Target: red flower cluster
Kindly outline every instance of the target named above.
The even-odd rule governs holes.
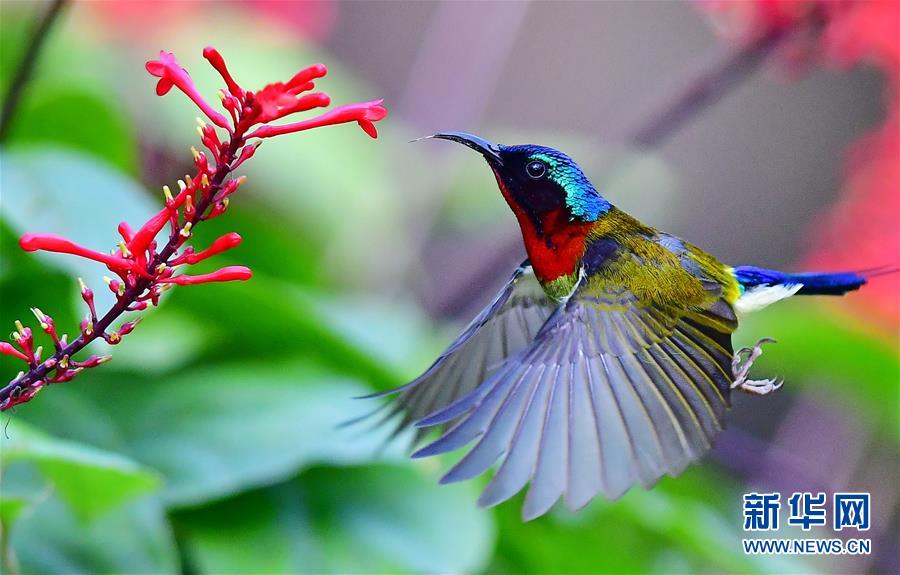
[[[863,61],[868,61],[885,70],[896,69],[900,55],[900,42],[897,31],[900,24],[900,3],[893,0],[750,0],[746,1],[714,0],[700,0],[699,4],[710,18],[719,33],[736,42],[749,44],[774,30],[790,30],[791,34],[781,53],[783,62],[794,66],[819,61],[841,67],[848,67]]]
[[[806,263],[811,267],[829,266],[838,269],[860,269],[897,265],[897,247],[900,243],[900,162],[900,2],[893,0],[758,0],[747,2],[713,1],[700,2],[725,35],[743,42],[752,41],[773,30],[795,29],[783,55],[790,56],[789,63],[816,61],[842,68],[864,63],[878,67],[887,78],[887,113],[883,125],[864,136],[851,147],[847,160],[844,197],[825,214],[815,220],[810,229],[812,250]],[[900,314],[900,274],[893,273],[882,277],[866,289],[864,297],[849,299],[850,304],[860,307],[864,317],[874,319],[895,331]]]
[[[113,307],[100,318],[94,306],[93,292],[80,280],[81,294],[90,311],[80,325],[80,334],[72,343],[57,335],[53,319],[36,308],[32,308],[42,330],[51,338],[55,351],[48,359],[42,359],[42,347],[35,347],[32,330],[17,321],[12,343],[0,342],[0,352],[24,361],[28,367],[0,391],[0,411],[28,401],[47,384],[69,381],[83,369],[97,366],[110,358],[95,356],[79,362],[72,358],[97,337],[115,345],[139,323],[140,318],[122,323],[116,330],[110,327],[125,312],[139,312],[159,303],[161,292],[172,286],[251,279],[252,271],[244,266],[228,266],[207,274],[191,275],[178,272],[240,244],[241,238],[236,232],[223,235],[201,252],[188,245],[194,226],[225,213],[231,195],[243,184],[245,177],[232,177],[234,170],[253,156],[263,138],[330,125],[355,122],[372,138],[378,137],[374,123],[388,115],[380,100],[342,106],[310,119],[279,125],[270,122],[330,104],[330,97],[322,92],[306,93],[314,89],[314,80],[326,75],[326,67],[319,64],[303,69],[287,82],[270,84],[255,92],[245,90],[232,78],[221,55],[214,48],[206,48],[203,55],[221,75],[227,88],[218,93],[226,114],[218,112],[201,96],[188,73],[179,66],[172,53],[160,52],[160,59],[146,63],[147,72],[159,78],[155,92],[162,97],[175,86],[195,103],[213,125],[198,118],[198,131],[206,153],[192,149],[196,173],[179,181],[177,194],[164,185],[165,206],[136,231],[124,221],[117,228],[122,239],[117,249],[108,254],[80,246],[54,234],[25,234],[19,244],[25,251],[49,251],[74,255],[104,264],[116,277],[104,279],[117,300]],[[162,243],[157,239],[168,225],[169,230]],[[225,131],[227,138],[220,139],[217,127]]]

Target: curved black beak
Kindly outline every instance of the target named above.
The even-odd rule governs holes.
[[[488,162],[495,166],[499,167],[503,165],[499,146],[484,139],[474,135],[462,132],[445,132],[433,134],[430,138],[444,139],[460,143],[482,154]]]

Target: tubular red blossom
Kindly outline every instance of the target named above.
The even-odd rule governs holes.
[[[240,98],[244,98],[244,91],[235,81],[228,70],[224,60],[221,55],[215,48],[209,46],[203,49],[203,57],[218,71],[226,83],[229,91],[235,97]]]
[[[77,278],[80,286],[80,291],[82,298],[89,308],[92,318],[96,319],[96,311],[94,301],[94,296],[93,291],[89,288],[87,286],[81,278]]]
[[[127,222],[123,221],[118,225],[118,231],[120,235],[124,241],[129,242],[133,236],[134,232],[130,225]]]
[[[214,128],[208,124],[202,123],[200,127],[200,134],[202,143],[209,149],[217,163],[220,163],[221,159],[220,150],[222,149],[222,145]]]
[[[194,285],[213,282],[242,281],[249,280],[252,276],[252,272],[249,268],[242,266],[228,266],[211,273],[198,275],[181,275],[176,277],[160,280],[159,283],[173,283],[179,285]]]
[[[226,182],[222,187],[221,192],[217,196],[217,201],[227,201],[227,197],[236,191],[239,187],[246,180],[246,176],[241,176],[236,179],[231,179]]]
[[[228,111],[234,125],[238,125],[238,111],[240,108],[240,101],[235,97],[220,90],[219,93],[220,99],[224,108]]]
[[[134,254],[137,260],[146,265],[145,253],[156,236],[163,228],[169,220],[172,212],[176,206],[174,204],[171,208],[167,206],[161,210],[143,225],[134,235],[127,245],[129,250]]]
[[[261,143],[261,141],[253,144],[250,144],[242,148],[238,158],[232,165],[232,169],[236,169],[238,167],[244,162],[252,157]]]
[[[0,353],[12,356],[27,362],[28,358],[25,354],[18,350],[12,345],[6,342],[0,342]]]
[[[34,363],[34,343],[32,330],[27,327],[23,327],[21,323],[17,321],[16,323],[17,331],[13,333],[13,338],[29,362],[30,363]]]
[[[121,337],[132,332],[137,325],[142,321],[142,318],[137,318],[135,320],[123,323],[121,327],[119,328],[118,333]]]
[[[240,244],[242,240],[241,236],[237,233],[232,232],[224,235],[218,238],[206,249],[197,253],[187,253],[181,258],[177,259],[172,263],[176,265],[184,263],[191,265],[198,263],[215,255],[233,248]]]
[[[12,344],[0,343],[0,352],[27,362],[29,370],[0,389],[0,411],[28,401],[47,385],[72,380],[81,370],[97,366],[110,358],[94,356],[80,363],[73,358],[97,338],[115,346],[135,328],[141,317],[123,322],[116,331],[110,327],[126,313],[143,311],[150,305],[158,305],[162,292],[174,285],[191,285],[214,282],[249,280],[253,276],[251,270],[243,266],[230,266],[202,275],[179,274],[182,266],[196,264],[234,247],[242,241],[237,233],[224,234],[199,253],[185,243],[192,237],[194,226],[226,212],[230,195],[240,187],[246,177],[234,175],[235,169],[253,156],[261,142],[248,140],[255,135],[264,137],[355,121],[372,137],[378,136],[374,124],[388,114],[380,100],[339,107],[310,120],[278,127],[268,127],[269,122],[297,113],[328,106],[331,98],[323,92],[314,92],[316,79],[326,75],[326,67],[320,64],[303,69],[285,83],[271,83],[255,93],[242,88],[231,75],[221,55],[213,48],[206,48],[202,54],[221,75],[228,89],[217,92],[227,114],[218,114],[200,94],[187,71],[180,67],[172,53],[161,52],[158,60],[146,62],[146,71],[159,79],[155,90],[161,97],[176,87],[195,103],[212,124],[200,120],[200,139],[209,152],[192,151],[197,171],[178,181],[178,193],[174,196],[168,186],[162,186],[166,205],[135,231],[126,221],[119,224],[118,231],[122,238],[118,251],[110,255],[88,249],[52,234],[25,234],[19,241],[25,251],[41,250],[72,254],[105,264],[117,278],[103,278],[116,297],[114,305],[99,316],[95,308],[93,292],[79,279],[81,294],[90,311],[80,323],[80,335],[73,341],[58,337],[54,321],[37,307],[32,310],[43,331],[53,340],[55,352],[42,361],[40,345],[36,350],[32,330],[17,321]],[[172,227],[165,241],[156,242],[167,226]],[[223,139],[215,127],[224,128],[229,134]]]
[[[300,71],[291,78],[287,83],[288,87],[295,88],[308,84],[313,80],[323,77],[327,74],[327,67],[323,64],[318,63],[310,66]]]
[[[89,316],[82,320],[79,325],[82,337],[87,338],[91,336],[93,332],[93,323],[92,318]]]
[[[185,216],[189,219],[193,217],[195,213],[195,209],[192,195],[188,194],[184,205],[184,212]]]
[[[25,251],[31,252],[40,250],[61,253],[66,253],[82,257],[105,264],[113,270],[124,272],[130,268],[130,262],[121,257],[106,254],[85,248],[54,234],[32,234],[24,234],[19,241],[20,247]]]
[[[60,342],[56,330],[54,320],[49,316],[43,313],[40,309],[35,307],[31,309],[41,328],[46,334],[50,336],[54,343],[58,347]]]
[[[77,368],[75,369],[66,369],[60,374],[54,377],[47,380],[52,383],[64,383],[72,380],[83,368]]]
[[[28,388],[15,395],[10,395],[0,406],[0,410],[6,410],[17,405],[25,403],[33,399],[43,388],[46,382],[39,380],[30,385]]]
[[[198,152],[195,158],[195,163],[197,167],[199,172],[205,174],[209,172],[209,167],[207,158],[203,152]]]
[[[297,132],[329,125],[333,125],[351,122],[357,122],[362,129],[373,138],[377,138],[377,131],[373,123],[387,117],[387,109],[382,105],[383,99],[374,101],[344,105],[329,111],[315,118],[290,124],[275,126],[264,125],[249,134],[248,137],[266,138],[288,133]]]
[[[292,94],[285,91],[285,86],[281,84],[267,86],[255,96],[255,101],[260,108],[258,116],[254,119],[254,123],[264,124],[291,114],[310,110],[319,107],[327,107],[330,103],[330,98],[327,93],[319,92],[306,95],[299,98]]]
[[[156,88],[157,95],[162,96],[169,92],[173,85],[177,87],[195,103],[213,123],[231,132],[231,127],[226,117],[215,111],[198,92],[190,76],[177,62],[173,54],[165,51],[160,51],[159,61],[147,61],[145,68],[152,75],[160,78]]]
[[[207,215],[207,219],[212,219],[217,217],[221,215],[226,211],[228,204],[228,199],[224,198],[223,200],[215,203],[213,207]]]
[[[107,283],[109,289],[114,295],[119,296],[123,295],[124,291],[124,285],[118,280],[113,279],[109,279]]]
[[[94,355],[82,362],[74,361],[72,363],[75,367],[88,368],[95,367],[112,359],[112,356],[100,356]]]

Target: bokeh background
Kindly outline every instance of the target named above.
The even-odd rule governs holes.
[[[765,398],[736,397],[731,422],[709,457],[677,479],[665,478],[651,491],[634,490],[616,502],[597,501],[576,515],[560,509],[525,525],[519,520],[520,497],[491,511],[475,508],[481,480],[442,488],[436,482],[450,460],[408,461],[403,438],[384,447],[386,429],[334,426],[376,406],[351,397],[402,383],[421,372],[524,258],[516,226],[481,159],[450,143],[407,141],[439,130],[466,130],[503,143],[539,142],[571,152],[610,200],[648,223],[678,234],[730,263],[786,268],[858,269],[898,262],[900,18],[894,2],[837,3],[797,2],[676,3],[300,2],[260,0],[245,2],[74,2],[63,8],[0,147],[0,319],[10,325],[38,305],[72,333],[78,316],[76,275],[99,290],[103,268],[19,252],[15,237],[26,231],[56,232],[102,250],[113,246],[118,221],[142,222],[162,202],[161,188],[189,170],[195,111],[183,97],[157,98],[143,64],[161,49],[173,51],[210,98],[219,85],[200,53],[208,43],[219,48],[242,85],[261,86],[319,60],[331,69],[321,86],[339,103],[383,97],[391,113],[374,142],[349,126],[269,140],[244,170],[249,178],[224,216],[197,232],[198,246],[227,231],[239,231],[245,243],[225,257],[255,270],[252,282],[175,289],[114,352],[114,361],[3,416],[0,498],[4,570],[25,573],[470,573],[897,572],[900,486],[900,366],[896,275],[840,300],[785,301],[745,321],[737,345],[768,335],[778,339],[753,369],[758,376],[785,375],[785,389]],[[860,557],[755,557],[742,554],[742,496],[748,491],[871,491],[873,554]],[[6,92],[44,2],[1,1],[1,93]],[[834,537],[833,531],[784,527],[778,537]],[[11,378],[19,367],[3,355],[0,367]]]

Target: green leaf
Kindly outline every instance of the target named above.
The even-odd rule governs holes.
[[[485,566],[493,546],[494,530],[488,513],[475,508],[476,491],[472,484],[438,486],[434,471],[424,474],[405,464],[401,467],[317,468],[304,472],[298,480],[272,488],[246,494],[201,510],[178,514],[175,520],[187,535],[188,549],[201,571],[206,573],[287,572],[318,573],[380,573],[399,572],[466,573],[480,570]]]
[[[157,498],[144,498],[113,509],[87,524],[78,520],[58,498],[52,497],[19,519],[12,532],[12,545],[23,574],[36,575],[111,573],[138,573],[157,574],[178,573],[177,553],[164,511]]]
[[[777,344],[766,346],[763,354],[754,365],[754,373],[785,375],[787,391],[795,385],[822,389],[824,385],[848,409],[855,408],[858,413],[856,420],[870,423],[881,433],[895,441],[900,440],[900,429],[897,425],[896,393],[900,362],[895,345],[870,326],[865,325],[860,318],[824,301],[796,298],[743,319],[735,346],[750,345],[761,337],[772,337],[778,340]]]
[[[137,148],[132,127],[125,119],[125,112],[106,97],[106,93],[71,87],[49,90],[34,90],[28,92],[28,97],[23,100],[10,127],[7,144],[12,149],[24,149],[44,144],[53,144],[81,151],[90,154],[96,159],[104,161],[127,173],[135,173],[137,169]]]
[[[191,315],[172,306],[166,306],[162,309],[151,309],[146,315],[146,320],[128,337],[127,341],[110,352],[115,362],[111,368],[121,366],[131,371],[140,371],[146,374],[161,375],[183,368],[198,359],[210,338],[207,332],[199,327]],[[96,374],[92,373],[87,377],[92,377]]]
[[[385,440],[387,428],[372,434],[365,425],[360,428],[338,429],[339,424],[372,410],[377,404],[352,399],[369,391],[364,386],[310,363],[279,365],[270,362],[190,371],[155,382],[131,381],[127,396],[121,398],[114,415],[129,444],[129,453],[138,460],[162,473],[167,478],[163,496],[168,504],[176,506],[195,505],[289,477],[299,469],[315,463],[351,464],[373,460]],[[108,388],[94,385],[93,391],[102,395],[109,392]]]
[[[159,485],[159,477],[122,456],[77,443],[53,438],[17,420],[11,422],[6,436],[0,436],[0,466],[5,472],[11,465],[21,461],[33,462],[80,519],[90,519],[138,495],[152,491]]]
[[[377,356],[377,350],[365,347],[358,338],[349,337],[346,331],[332,325],[327,306],[316,301],[320,296],[287,283],[259,274],[250,281],[201,286],[178,290],[169,298],[173,306],[191,313],[211,334],[210,340],[229,343],[208,351],[208,357],[225,361],[239,358],[280,357],[302,355],[315,357],[317,361],[327,364],[342,372],[364,379],[378,388],[386,388],[402,383],[402,377],[382,358]],[[222,322],[223,305],[229,321]]]
[[[650,491],[634,488],[617,501],[598,500],[575,514],[558,508],[547,515],[526,524],[521,521],[520,510],[524,495],[520,495],[496,509],[500,538],[491,573],[547,572],[580,573],[710,572],[715,573],[799,573],[815,570],[809,562],[791,557],[769,557],[745,555],[741,547],[742,523],[739,504],[741,495],[707,469],[694,467],[678,478],[664,478]]]
[[[18,497],[12,497],[0,496],[0,530],[8,530],[25,509],[27,509],[29,502],[26,498]]]
[[[174,573],[176,569],[176,553],[160,498],[147,494],[159,485],[159,477],[120,455],[73,442],[53,438],[24,423],[18,417],[10,423],[6,436],[0,437],[0,463],[3,475],[1,509],[6,523],[7,513],[19,515],[11,534],[12,546],[23,573],[109,573],[113,572]],[[65,413],[74,420],[82,414],[65,409]],[[25,514],[17,500],[27,502],[29,506]],[[66,427],[79,427],[71,422]]]
[[[447,344],[448,338],[437,338],[432,335],[434,330],[422,311],[414,306],[355,295],[338,295],[297,291],[298,301],[314,310],[321,324],[325,325],[349,345],[382,364],[385,370],[394,377],[389,383],[393,386],[407,381],[420,374],[437,357]],[[399,380],[393,374],[402,374]]]
[[[252,187],[250,193],[238,195],[230,205],[225,216],[208,221],[195,229],[190,242],[198,251],[209,245],[222,234],[233,231],[239,232],[243,238],[240,246],[206,262],[197,265],[196,270],[205,269],[210,271],[224,265],[235,264],[250,267],[256,275],[266,275],[301,285],[317,285],[323,281],[316,265],[321,252],[294,227],[282,225],[273,220],[272,212],[262,208],[254,199]]]

